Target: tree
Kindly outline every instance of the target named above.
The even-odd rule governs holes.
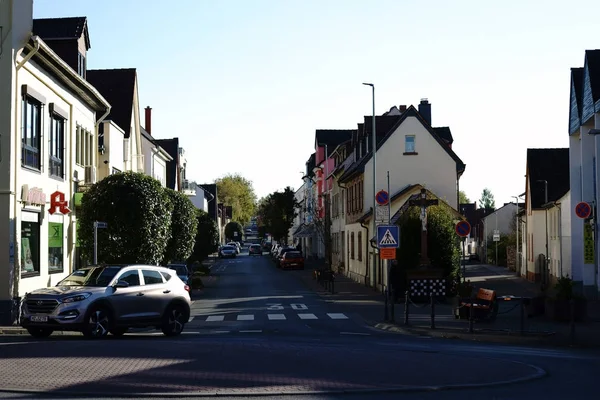
[[[172,234],[171,221],[173,206],[168,196],[157,180],[141,173],[126,172],[111,175],[93,185],[83,195],[81,212],[78,216],[79,224],[78,234],[84,256],[89,260],[93,259],[94,243],[94,221],[107,222],[107,228],[98,230],[98,261],[102,263],[127,263],[157,264],[163,260],[166,248]]]
[[[465,192],[461,190],[460,192],[459,190],[459,203],[462,204],[467,204],[471,203],[471,201],[468,197]]]
[[[282,192],[277,191],[272,193],[261,203],[257,213],[260,221],[259,232],[263,234],[268,233],[272,235],[275,240],[287,240],[289,233],[291,227],[297,214],[296,209],[297,204],[295,200],[295,191],[289,186]]]
[[[218,249],[219,237],[218,226],[211,216],[205,211],[196,209],[197,231],[194,245],[192,253],[188,260],[188,264],[192,264],[196,261],[201,262]]]
[[[225,236],[227,240],[235,241],[239,241],[242,240],[243,230],[243,228],[241,224],[237,222],[233,221],[228,223],[225,227]]]
[[[173,206],[173,210],[171,218],[171,228],[172,234],[166,248],[163,261],[165,264],[169,262],[187,260],[192,253],[197,232],[197,228],[198,222],[196,218],[196,208],[188,197],[182,193],[166,188],[165,191],[169,197]]]
[[[228,206],[232,206],[233,212],[232,219],[239,222],[244,226],[248,223],[255,212],[256,206],[256,196],[251,182],[238,174],[230,174],[216,180],[218,200]]]
[[[490,189],[486,188],[484,189],[483,189],[481,197],[479,201],[480,208],[489,209],[495,210],[495,202],[494,197]]]

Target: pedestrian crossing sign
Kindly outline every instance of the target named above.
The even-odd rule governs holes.
[[[377,227],[377,238],[378,248],[382,249],[387,248],[399,248],[399,227],[394,225],[381,225]]]

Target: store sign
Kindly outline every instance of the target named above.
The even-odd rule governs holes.
[[[58,212],[64,215],[68,215],[71,211],[68,207],[68,203],[65,198],[65,194],[59,191],[56,191],[50,195],[50,202],[49,213],[52,215]]]
[[[44,206],[46,203],[46,195],[41,188],[32,187],[34,188],[29,188],[29,185],[22,185],[22,194],[21,198],[22,202],[26,205],[40,206]]]

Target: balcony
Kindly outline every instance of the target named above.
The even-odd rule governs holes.
[[[186,195],[191,196],[195,196],[196,194],[195,185],[187,179],[183,179],[185,180],[182,180],[181,188],[181,192]]]

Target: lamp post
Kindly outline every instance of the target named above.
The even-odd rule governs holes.
[[[372,143],[373,175],[373,193],[372,197],[373,205],[373,211],[374,233],[376,230],[376,220],[375,222],[376,215],[376,211],[377,207],[375,198],[377,193],[376,170],[376,125],[375,102],[375,87],[373,83],[363,83],[363,85],[370,86],[372,89]],[[375,265],[373,265],[373,269],[375,269]]]
[[[545,269],[542,275],[542,284],[546,286],[546,270],[548,267],[548,253],[549,249],[548,246],[548,207],[547,209],[548,201],[548,184],[547,180],[538,180],[539,183],[544,183],[544,191],[545,195],[544,199],[545,217],[545,229],[546,233],[545,248]]]

